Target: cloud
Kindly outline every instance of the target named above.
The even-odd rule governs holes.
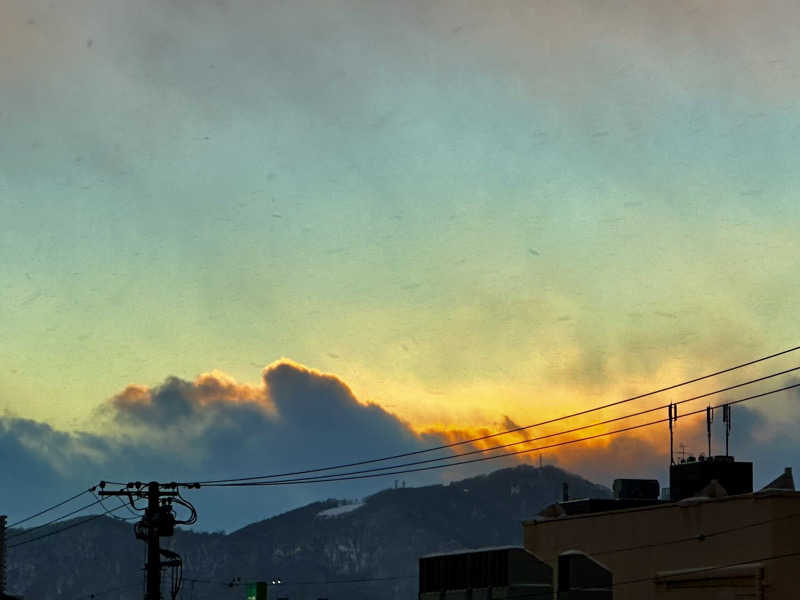
[[[537,465],[540,461],[577,473],[593,481],[610,487],[615,478],[656,478],[664,488],[669,485],[669,435],[666,423],[620,434],[549,448],[547,446],[666,417],[666,409],[663,414],[655,413],[642,420],[623,421],[601,428],[584,430],[563,436],[548,437],[525,445],[519,442],[600,420],[597,415],[589,415],[585,421],[571,420],[540,428],[531,429],[474,443],[471,447],[484,449],[503,444],[517,443],[503,451],[510,452],[528,449],[543,448],[513,457],[480,463],[482,469],[500,468],[515,460]],[[730,454],[740,460],[754,462],[754,485],[756,490],[773,479],[788,466],[800,466],[800,449],[793,440],[793,432],[800,424],[800,392],[795,389],[760,398],[750,403],[732,405],[733,425],[730,437]],[[680,418],[675,428],[674,447],[676,458],[685,450],[686,455],[708,454],[705,413]],[[428,432],[450,441],[460,441],[488,434],[491,430],[432,429]],[[712,455],[725,454],[725,437],[721,410],[716,410],[712,431]],[[515,429],[524,424],[505,415],[495,430]],[[718,397],[716,404],[738,400],[748,394]],[[702,409],[703,405],[692,404],[681,407],[681,413]],[[799,381],[790,379],[768,388],[783,387]],[[750,393],[765,392],[767,388],[760,388]]]
[[[782,473],[786,466],[800,467],[800,453],[794,433],[800,424],[800,391],[793,389],[747,403],[733,405],[729,451],[737,460],[754,462],[754,487],[758,489]],[[663,424],[627,434],[606,439],[597,443],[579,444],[545,455],[545,460],[577,472],[593,481],[607,485],[616,477],[640,477],[657,478],[664,487],[668,486],[669,440],[667,426]],[[679,457],[682,445],[688,455],[708,454],[708,444],[705,414],[679,419],[675,429],[675,453]],[[712,454],[719,455],[725,453],[725,436],[721,410],[717,410],[712,427]],[[719,399],[718,404],[744,397],[740,394]],[[797,380],[788,380],[773,388],[797,383]],[[692,406],[691,411],[702,407]]]
[[[216,370],[189,381],[172,376],[155,386],[130,385],[104,403],[96,414],[103,433],[67,433],[33,421],[7,416],[0,418],[0,483],[11,520],[33,512],[32,508],[62,499],[103,479],[118,481],[193,481],[287,472],[402,453],[518,427],[520,422],[506,414],[491,428],[475,429],[442,428],[416,432],[409,424],[379,406],[360,402],[342,379],[284,359],[265,367],[258,385],[243,384]],[[541,454],[544,464],[554,464],[608,486],[615,477],[655,477],[666,487],[668,440],[666,426],[656,426],[638,432],[447,469],[394,476],[415,485],[454,480],[526,461],[536,465]],[[335,483],[261,488],[207,488],[191,493],[200,511],[200,529],[231,529],[323,497],[360,497],[393,484],[392,478]],[[751,406],[735,405],[731,449],[738,459],[755,461],[756,487],[766,483],[788,466],[797,465],[800,454],[790,435],[800,423],[800,394],[793,390]],[[679,421],[675,444],[685,443],[690,454],[706,450],[705,419],[700,415]],[[526,440],[561,428],[530,430],[457,447],[454,453]],[[723,442],[719,415],[714,430],[714,453],[720,453]],[[515,450],[546,445],[566,438],[555,438],[507,448]]]
[[[191,382],[172,376],[157,386],[130,385],[96,411],[97,423],[102,425],[104,434],[68,433],[31,421],[6,417],[0,420],[0,445],[5,449],[0,460],[0,471],[4,490],[9,490],[9,512],[29,512],[32,505],[67,496],[104,478],[112,481],[201,480],[248,476],[298,470],[314,466],[324,466],[389,455],[434,445],[438,439],[416,433],[408,424],[374,404],[361,404],[342,380],[284,359],[265,367],[260,386],[241,384],[220,372],[204,373]],[[207,489],[195,494],[203,529],[232,528],[322,497],[359,497],[391,485],[391,479],[356,481],[340,484],[237,489]],[[438,474],[403,477],[414,483],[438,482]],[[24,485],[13,484],[20,470],[28,475]]]
[[[281,470],[279,457],[292,463],[302,456],[310,462],[331,461],[335,456],[346,462],[353,456],[369,457],[377,454],[389,454],[417,446],[422,440],[408,424],[376,405],[360,403],[346,384],[335,376],[310,369],[285,358],[265,367],[260,386],[240,384],[219,371],[203,374],[191,382],[172,376],[153,389],[133,384],[108,401],[99,411],[99,415],[108,419],[125,434],[171,439],[172,448],[182,448],[185,453],[201,457],[207,467],[213,465],[223,447],[262,446],[267,450],[263,462]]]
[[[274,409],[264,389],[236,383],[232,378],[219,371],[199,375],[192,383],[176,377],[169,377],[161,384],[152,389],[145,386],[135,384],[127,386],[123,391],[115,396],[102,408],[100,412],[111,412],[115,421],[121,424],[145,426],[163,429],[194,419],[200,418],[229,406],[249,406],[255,409],[262,409],[267,414],[274,414]]]

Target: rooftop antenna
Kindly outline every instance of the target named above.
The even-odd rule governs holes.
[[[677,408],[677,404],[670,403],[668,409],[669,432],[670,434],[670,465],[675,465],[674,454],[674,441],[673,428],[674,424],[677,420],[678,415]]]
[[[707,428],[708,448],[708,455],[709,459],[712,455],[712,424],[714,416],[713,408],[709,404],[706,411]]]
[[[723,407],[723,421],[725,425],[725,454],[727,458],[729,455],[729,439],[731,428],[732,421],[731,418],[731,408],[730,404],[725,404]]]
[[[686,444],[682,442],[681,442],[679,446],[680,447],[681,461],[682,462],[686,462],[687,448]]]

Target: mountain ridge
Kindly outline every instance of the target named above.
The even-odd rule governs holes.
[[[419,555],[488,546],[522,545],[522,522],[561,497],[563,483],[567,483],[572,497],[610,497],[609,489],[552,466],[536,467],[521,465],[444,484],[382,490],[359,501],[332,499],[317,501],[256,522],[226,534],[177,530],[175,537],[163,539],[162,545],[183,555],[185,586],[180,597],[201,600],[216,598],[245,598],[242,588],[226,586],[236,576],[242,581],[281,579],[283,583],[277,596],[292,598],[348,598],[384,600],[416,597],[416,570]],[[144,545],[133,537],[132,526],[104,516],[53,537],[9,550],[9,589],[30,599],[51,598],[58,600],[90,597],[129,600],[141,597],[141,572]],[[379,580],[353,583],[330,583],[349,580]],[[115,586],[128,586],[109,592]]]

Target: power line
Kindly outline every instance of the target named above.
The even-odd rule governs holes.
[[[709,533],[705,533],[701,532],[697,534],[660,542],[656,542],[609,549],[587,553],[586,554],[591,557],[626,552],[635,551],[695,541],[702,543],[707,540],[718,536],[775,523],[793,519],[800,517],[800,513],[791,513],[778,517],[774,517],[755,522],[719,530]],[[554,557],[550,560],[553,560],[558,557]]]
[[[741,561],[708,567],[692,568],[685,571],[686,574],[694,574],[719,570],[738,566],[742,566],[760,562],[764,562],[786,558],[800,556],[800,551],[779,554],[775,554]],[[657,581],[659,577],[649,577],[643,578],[625,580],[612,583],[614,587],[650,581]]]
[[[413,461],[405,463],[348,472],[347,475],[386,471],[393,469],[450,460],[461,457],[475,455],[543,440],[597,427],[643,415],[667,408],[669,403],[637,412],[561,431],[523,440],[481,449],[477,449],[465,452],[455,453],[448,456]],[[800,370],[800,365],[789,369],[774,373],[755,379],[684,399],[670,404],[677,405],[687,403],[743,387],[795,371]],[[304,479],[311,479],[323,481],[343,475],[341,472]],[[205,484],[215,486],[220,484]]]
[[[133,518],[138,519],[142,517],[139,515],[127,504],[118,496],[114,497],[119,501],[122,507],[126,508],[127,512],[131,514]],[[105,505],[102,499],[98,497],[98,500],[100,500],[100,504],[105,508]],[[143,511],[145,509],[139,509]]]
[[[754,522],[719,530],[706,534],[700,534],[659,542],[618,548],[586,554],[591,557],[604,554],[638,550],[693,541],[701,542],[714,537],[790,519],[800,517],[799,512]],[[408,579],[415,579],[419,575],[392,575],[381,577],[370,577],[341,580],[303,581],[282,581],[281,585],[321,585],[368,583]],[[707,568],[700,568],[691,572],[700,572],[706,570],[715,570],[759,561],[798,555],[800,552],[787,554],[775,555],[765,558],[745,561]],[[209,584],[217,584],[232,587],[243,584],[235,579],[227,580],[213,580],[188,578],[184,581]],[[653,578],[642,578],[640,579],[623,581],[611,585],[624,585],[636,582],[648,581]],[[542,593],[519,595],[518,598],[531,598],[542,597]],[[553,592],[543,594],[551,598]]]
[[[147,507],[141,520],[136,524],[134,531],[136,538],[146,542],[145,577],[146,577],[145,598],[152,600],[160,599],[162,595],[161,590],[164,567],[170,567],[172,571],[172,580],[170,586],[170,592],[173,599],[177,597],[183,581],[182,571],[183,563],[180,555],[171,550],[161,547],[160,538],[174,535],[175,526],[179,524],[190,525],[196,523],[197,513],[193,505],[181,496],[178,483],[162,483],[152,481],[144,485],[140,482],[128,484],[123,489],[111,491],[105,489],[105,482],[100,482],[98,496],[114,496],[118,498],[125,497],[133,504],[133,496],[147,499]],[[175,515],[173,507],[176,503],[190,510],[190,517],[178,521]],[[117,507],[110,510],[117,510],[123,508],[124,502]]]
[[[99,499],[95,501],[47,522],[32,528],[25,530],[13,533],[7,536],[8,539],[12,539],[18,537],[26,535],[43,528],[74,515],[102,502]]]
[[[9,549],[24,545],[58,534],[101,518],[120,509],[122,507],[113,507],[115,508],[108,509],[104,512],[99,514],[84,518],[59,529],[54,530],[33,538],[22,541],[8,546]]]
[[[632,551],[694,541],[702,542],[714,537],[786,520],[800,517],[799,512],[715,531],[707,534],[701,533],[695,535],[654,543],[623,547],[590,553],[588,556],[596,556],[605,554]],[[284,581],[279,585],[316,585],[320,586],[342,584],[372,583],[397,580],[416,579],[419,575],[391,575],[380,577],[369,577],[337,580],[307,581]],[[800,551],[789,553],[711,567],[692,569],[692,573],[717,570],[752,563],[800,555]],[[193,583],[210,584],[232,587],[243,585],[236,577],[229,580],[217,580],[193,578],[184,578],[185,582]],[[85,598],[93,598],[111,592],[138,586],[138,583],[125,586],[120,586],[95,593],[79,596],[74,600],[81,600]],[[654,580],[658,579],[654,577],[647,577],[615,582],[612,586],[618,586]],[[520,595],[519,598],[535,598],[552,596],[552,592]]]
[[[74,600],[89,600],[115,592],[121,591],[129,589],[140,586],[140,583],[132,583],[132,584],[117,586],[110,588],[97,592],[91,592],[77,596],[76,596]]]
[[[413,579],[418,577],[418,575],[398,575],[396,576],[391,576],[355,579],[343,580],[313,581],[300,581],[296,582],[292,581],[286,581],[281,583],[280,585],[327,585],[344,584],[367,583],[389,581],[408,579]]]
[[[359,471],[313,477],[265,481],[233,481],[229,483],[223,483],[201,484],[207,487],[242,487],[284,485],[310,483],[319,483],[374,478],[416,472],[432,470],[520,455],[614,435],[667,422],[669,418],[665,418],[580,438],[573,439],[534,448],[502,453],[495,455],[437,465],[376,473],[369,473],[363,474]],[[733,405],[760,398],[780,392],[800,387],[799,383],[717,405],[711,408],[715,409],[727,405]],[[707,412],[705,408],[682,414],[680,418]],[[393,468],[407,466],[396,464]],[[563,435],[564,433],[553,435]]]
[[[402,453],[384,457],[357,461],[343,464],[298,471],[235,478],[201,481],[204,485],[234,482],[242,482],[306,474],[352,467],[398,459],[472,443],[558,422],[587,414],[672,390],[705,380],[800,350],[800,346],[796,346],[775,353],[742,363],[701,376],[617,401],[525,426],[518,427],[490,434],[419,450]]]
[[[744,560],[706,567],[688,568],[683,570],[679,573],[670,572],[670,575],[658,576],[649,576],[618,581],[612,581],[610,587],[615,588],[640,583],[646,583],[662,581],[669,581],[669,576],[682,575],[693,575],[717,571],[739,566],[753,565],[753,564],[795,557],[800,557],[800,551],[793,551],[779,554],[773,554]],[[522,599],[549,598],[553,598],[553,591],[549,591],[515,596],[515,598]]]
[[[360,578],[341,580],[303,581],[282,580],[280,583],[271,585],[282,586],[313,585],[327,585],[344,584],[365,583],[380,582],[407,579],[414,579],[418,577],[417,575],[398,575],[391,576],[364,578]],[[208,584],[215,584],[230,587],[245,585],[245,583],[236,578],[229,580],[217,580],[190,578],[184,578],[184,582]]]
[[[54,505],[44,509],[28,517],[15,522],[8,525],[9,528],[14,527],[26,522],[62,506],[92,491],[95,488],[89,488],[69,498]]]
[[[732,527],[707,534],[702,533],[666,541],[618,548],[602,551],[584,553],[590,558],[606,554],[633,551],[693,541],[702,542],[710,538],[756,527],[800,517],[800,513],[792,513],[787,515],[765,519],[760,521]],[[708,567],[702,567],[686,569],[687,574],[707,572],[772,560],[796,556],[800,556],[800,552],[790,552],[785,554],[774,555]],[[620,581],[611,583],[612,587],[655,581],[660,578],[651,576]],[[552,598],[553,592],[540,592],[515,596],[515,598]],[[557,559],[558,555],[550,559],[552,561]],[[539,559],[548,564],[548,560]]]

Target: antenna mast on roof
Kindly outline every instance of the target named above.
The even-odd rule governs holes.
[[[674,454],[674,446],[673,429],[673,425],[677,420],[678,416],[676,404],[670,403],[668,410],[669,431],[670,435],[670,465],[675,465]]]
[[[729,456],[729,439],[731,428],[732,421],[731,418],[731,406],[727,404],[723,406],[723,421],[725,425],[725,453],[726,457]]]
[[[712,406],[707,406],[706,414],[707,422],[708,453],[709,459],[712,455],[712,424],[714,415]]]

